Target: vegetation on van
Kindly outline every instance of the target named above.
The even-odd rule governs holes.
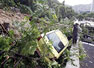
[[[62,4],[60,3],[56,0],[0,0],[0,8],[4,9],[2,10],[13,11],[20,11],[20,12],[29,14],[29,16],[26,16],[24,19],[26,20],[21,22],[15,21],[12,23],[13,25],[18,31],[20,35],[19,39],[18,37],[17,39],[14,34],[14,30],[12,29],[9,30],[7,34],[0,35],[0,63],[1,68],[34,68],[61,68],[65,66],[67,61],[72,59],[68,58],[70,57],[70,47],[72,43],[71,41],[73,24],[74,16],[75,18],[76,14],[72,9],[71,7],[65,6],[64,1]],[[52,59],[51,60],[53,61],[49,62],[46,62],[45,58],[47,53],[50,52],[51,48],[50,46],[48,47],[46,43],[44,43],[45,48],[49,48],[48,51],[46,51],[46,55],[44,52],[43,55],[44,56],[38,57],[40,56],[36,53],[37,45],[37,38],[40,37],[41,33],[42,33],[46,34],[47,32],[58,29],[68,37],[69,41],[69,45],[70,45],[63,53],[60,57],[60,58],[56,60]],[[2,31],[2,28],[1,29]]]

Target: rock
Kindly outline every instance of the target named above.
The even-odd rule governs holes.
[[[21,37],[20,31],[19,33],[18,30],[14,30],[14,35],[16,39],[20,39]]]
[[[20,12],[20,9],[13,7],[11,7],[11,10],[14,12]]]

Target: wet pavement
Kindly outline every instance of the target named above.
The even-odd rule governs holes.
[[[88,56],[82,61],[81,61],[80,65],[81,63],[80,67],[81,66],[80,68],[94,68],[94,45],[86,43],[83,43],[83,46]]]

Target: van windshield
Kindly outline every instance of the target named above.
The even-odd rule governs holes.
[[[47,34],[48,39],[51,41],[52,41],[54,47],[58,53],[64,48],[64,45],[63,44],[55,32],[51,32],[53,33]]]

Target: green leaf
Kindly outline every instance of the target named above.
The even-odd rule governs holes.
[[[14,35],[14,31],[13,30],[9,30],[9,35],[12,36]]]

